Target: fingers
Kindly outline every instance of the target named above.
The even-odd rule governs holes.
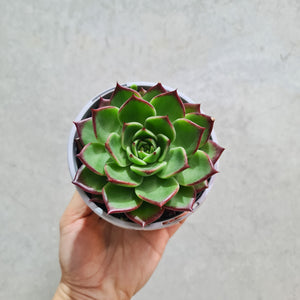
[[[178,222],[179,223],[172,225],[174,226],[167,227],[166,229],[169,235],[169,237],[170,239],[181,226],[185,221],[187,219],[184,219]]]
[[[78,192],[76,191],[73,196],[71,200],[61,218],[60,225],[63,226],[70,224],[74,222],[79,219],[89,216],[92,212],[91,210],[85,203],[82,199]]]

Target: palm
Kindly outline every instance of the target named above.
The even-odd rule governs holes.
[[[165,247],[171,235],[175,232],[179,225],[164,229],[153,231],[141,231],[125,230],[114,226],[104,221],[94,214],[87,208],[82,200],[79,201],[72,199],[77,202],[76,212],[81,214],[76,217],[74,213],[70,215],[67,209],[62,219],[61,226],[61,234],[60,257],[64,280],[73,286],[84,290],[94,296],[105,285],[113,282],[113,288],[130,297],[138,291],[147,281],[153,272],[159,261],[163,253]],[[77,193],[74,198],[79,197]]]

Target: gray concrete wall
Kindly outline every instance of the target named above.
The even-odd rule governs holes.
[[[74,1],[8,1],[0,0],[0,93],[1,159],[0,264],[0,299],[51,299],[60,277],[58,258],[58,225],[59,219],[74,190],[69,177],[66,159],[67,140],[73,119],[86,102],[101,91],[122,82],[138,80],[160,82],[177,88],[201,104],[204,111],[216,118],[215,127],[221,145],[226,147],[214,187],[205,203],[184,225],[169,243],[161,263],[146,287],[135,296],[135,300],[150,299],[295,300],[300,298],[300,210],[299,197],[300,161],[299,157],[300,99],[300,5],[298,0],[275,1],[155,1]]]

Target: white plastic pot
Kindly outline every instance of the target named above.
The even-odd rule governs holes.
[[[78,191],[85,202],[98,216],[110,223],[122,228],[138,230],[154,230],[159,229],[173,225],[186,218],[194,212],[204,201],[213,184],[214,178],[214,174],[209,180],[207,189],[197,195],[197,198],[193,206],[193,212],[187,212],[179,213],[174,217],[163,220],[159,219],[159,220],[143,227],[129,220],[123,220],[115,216],[107,214],[103,209],[93,202],[90,201],[88,194],[76,186]],[[68,161],[69,169],[72,180],[73,180],[79,167],[76,157],[77,153],[77,148],[75,140],[78,137],[75,125],[73,125],[70,134],[68,144]],[[91,114],[91,109],[97,107],[100,97],[109,98],[115,88],[113,87],[101,93],[88,102],[77,116],[74,121],[77,122],[90,116]],[[140,87],[147,89],[155,85],[157,83],[145,82],[131,82],[121,85],[128,87],[134,84]],[[179,96],[184,102],[195,103],[189,98],[177,90]],[[217,139],[213,129],[211,136],[212,140],[217,143]],[[162,85],[168,91],[173,91],[173,88]],[[218,171],[218,161],[213,167]]]

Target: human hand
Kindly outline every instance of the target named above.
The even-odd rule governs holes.
[[[149,279],[161,258],[167,243],[170,238],[182,224],[178,223],[170,227],[153,231],[143,231],[123,229],[115,226],[100,218],[87,206],[81,198],[78,192],[76,192],[61,218],[60,225],[60,249],[59,254],[62,273],[61,280],[53,300],[66,299],[107,299],[111,300],[126,299],[130,299],[136,292],[142,288]]]

